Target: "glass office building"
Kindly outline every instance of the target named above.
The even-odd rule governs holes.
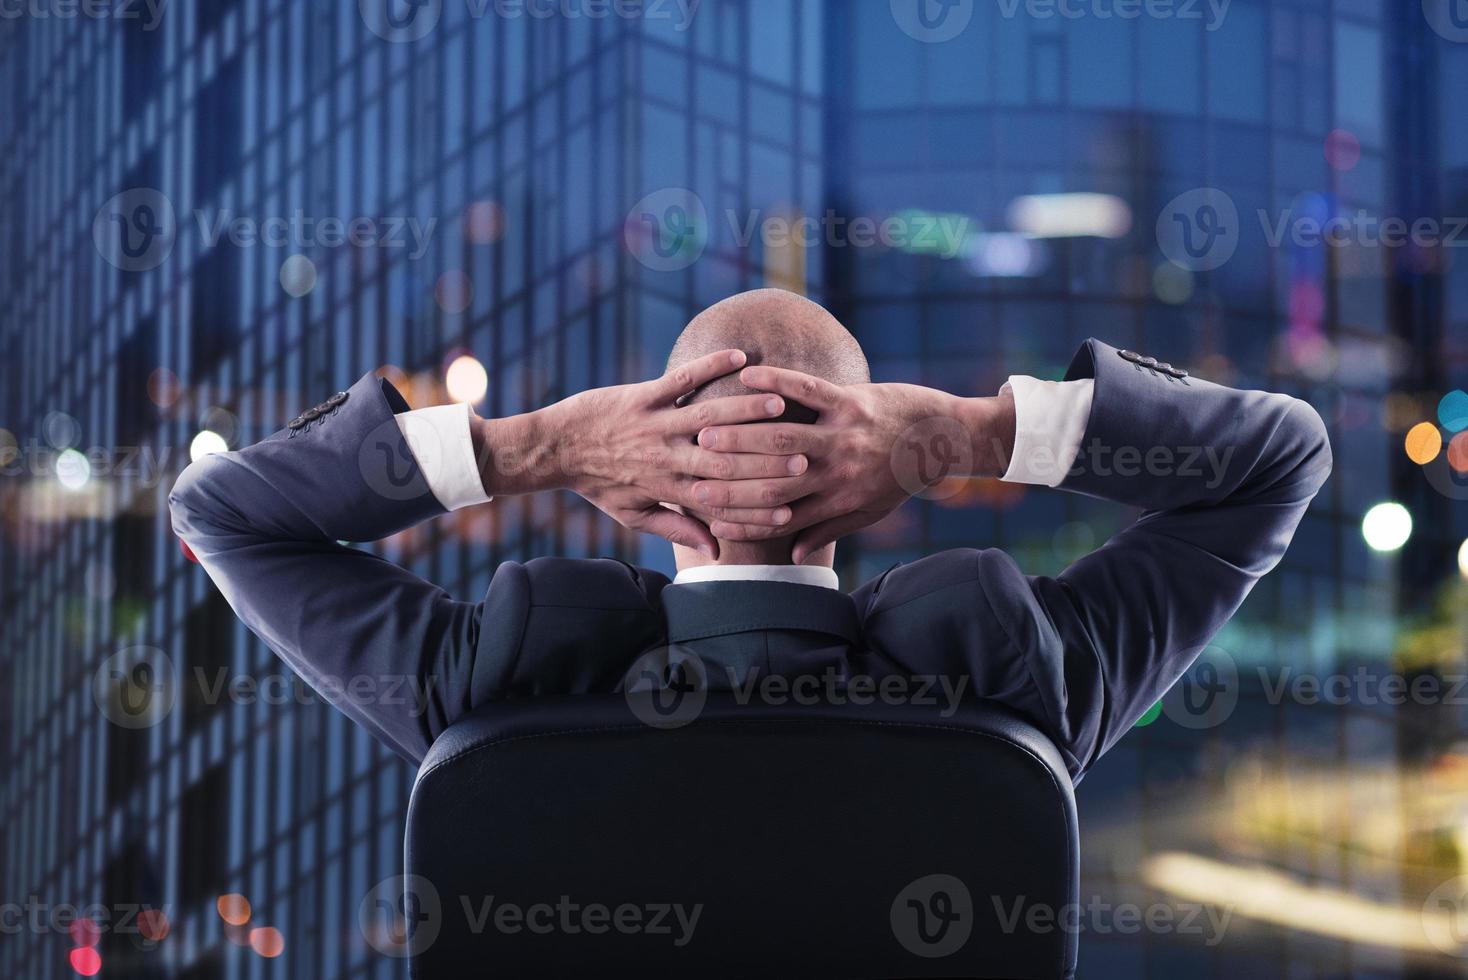
[[[487,371],[481,414],[513,414],[587,387],[653,376],[685,320],[722,295],[772,283],[822,300],[862,339],[877,376],[987,395],[1014,372],[1056,378],[1086,336],[1146,352],[1217,381],[1286,391],[1313,402],[1330,425],[1337,467],[1284,560],[1219,638],[1200,686],[1233,669],[1228,723],[1200,728],[1172,710],[1122,742],[1083,784],[1082,972],[1110,976],[1461,976],[1464,960],[1353,926],[1419,907],[1438,882],[1461,873],[1462,712],[1455,704],[1309,703],[1277,695],[1281,669],[1320,675],[1463,672],[1457,554],[1468,520],[1446,451],[1424,468],[1402,454],[1404,433],[1468,380],[1468,265],[1449,248],[1321,247],[1269,235],[1282,219],[1468,215],[1468,138],[1453,123],[1468,74],[1468,48],[1410,4],[1373,0],[1239,0],[1189,16],[1099,16],[1109,5],[948,4],[735,1],[645,5],[637,17],[576,6],[508,8],[446,0],[416,6],[220,1],[100,18],[27,15],[0,21],[0,344],[0,452],[9,460],[0,489],[0,670],[7,681],[0,738],[0,900],[27,906],[165,910],[100,930],[103,977],[399,977],[403,965],[373,951],[358,926],[358,906],[376,883],[401,871],[402,825],[413,771],[287,675],[180,549],[166,521],[166,492],[202,432],[244,446],[371,370],[395,380],[416,406],[463,393],[446,368],[470,355]],[[1054,573],[1131,516],[1091,500],[977,480],[915,504],[844,545],[838,566],[847,585],[937,548],[1003,546],[1033,573]],[[577,498],[496,501],[371,546],[465,598],[481,593],[498,561],[552,552],[671,565],[665,546],[623,532]],[[1264,888],[1285,895],[1345,896],[1342,924],[1311,929],[1264,900],[1228,920],[1226,935],[1119,926],[1115,906],[1170,907]],[[1179,195],[1213,187],[1237,207],[1237,251],[1217,269],[1170,262],[1158,225]],[[51,918],[0,938],[0,975],[45,978],[75,976],[85,935]],[[141,659],[174,670],[173,709],[140,725],[99,710],[97,675]],[[1381,501],[1401,501],[1416,521],[1405,548],[1378,554],[1362,540],[1362,514]],[[253,678],[255,693],[220,694],[235,678]]]

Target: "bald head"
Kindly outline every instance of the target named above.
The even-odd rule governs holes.
[[[864,384],[871,380],[866,358],[855,338],[826,309],[798,294],[779,289],[765,288],[737,294],[712,305],[693,318],[675,342],[667,363],[670,370],[710,353],[733,347],[746,353],[749,365],[765,365],[799,371],[838,385]],[[790,564],[791,536],[756,542],[720,542],[720,564]],[[735,373],[719,378],[692,394],[687,403],[752,392]],[[786,412],[776,421],[814,422],[816,413],[786,398]],[[679,567],[702,563],[695,552],[674,548]],[[824,563],[829,565],[831,549],[824,549]]]
[[[866,358],[855,338],[823,307],[798,294],[781,289],[765,288],[735,294],[705,309],[690,321],[672,348],[667,365],[670,370],[705,355],[730,347],[745,351],[750,365],[760,364],[796,370],[839,385],[860,384],[871,380]],[[751,392],[734,373],[718,379],[696,392],[688,402]],[[787,411],[790,420],[813,421],[809,412],[801,420]]]

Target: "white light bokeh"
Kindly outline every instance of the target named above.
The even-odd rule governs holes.
[[[446,385],[449,396],[453,401],[474,404],[482,400],[487,392],[488,384],[487,371],[477,358],[466,354],[455,358],[449,366],[446,373]]]
[[[55,465],[58,480],[67,490],[80,490],[89,482],[91,475],[91,466],[86,456],[74,449],[67,449],[58,455]]]
[[[297,254],[290,256],[282,263],[279,274],[280,283],[285,292],[293,298],[300,298],[310,293],[317,281],[317,271],[313,262],[306,256]]]
[[[1468,539],[1465,539],[1460,548],[1458,554],[1458,564],[1461,575],[1468,580]]]
[[[1410,512],[1401,504],[1393,502],[1385,502],[1376,505],[1368,510],[1362,521],[1362,534],[1369,548],[1379,552],[1393,552],[1403,547],[1412,534],[1413,522]]]
[[[1010,203],[1007,214],[1011,226],[1015,231],[1038,238],[1098,237],[1112,239],[1124,237],[1132,227],[1132,211],[1125,201],[1113,195],[1093,193],[1061,193],[1020,196]]]
[[[228,452],[229,447],[223,436],[211,430],[205,429],[195,436],[190,445],[190,459],[196,461],[208,455]]]

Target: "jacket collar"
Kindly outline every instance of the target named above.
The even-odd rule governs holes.
[[[848,594],[835,589],[786,582],[737,580],[676,584],[662,589],[661,598],[667,622],[669,643],[677,643],[710,637],[765,630],[787,630],[825,633],[844,638],[850,645],[859,645],[861,631],[854,601]]]

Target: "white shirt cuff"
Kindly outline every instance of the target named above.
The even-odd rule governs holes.
[[[450,511],[487,502],[491,499],[485,492],[477,464],[469,427],[470,407],[466,402],[403,412],[394,417],[433,495],[445,509]]]
[[[1094,391],[1094,379],[1054,382],[1017,375],[1010,377],[1004,387],[1012,392],[1015,406],[1016,431],[1011,462],[1002,479],[1006,481],[1051,487],[1059,485],[1072,467],[1079,451],[1089,417]]]

